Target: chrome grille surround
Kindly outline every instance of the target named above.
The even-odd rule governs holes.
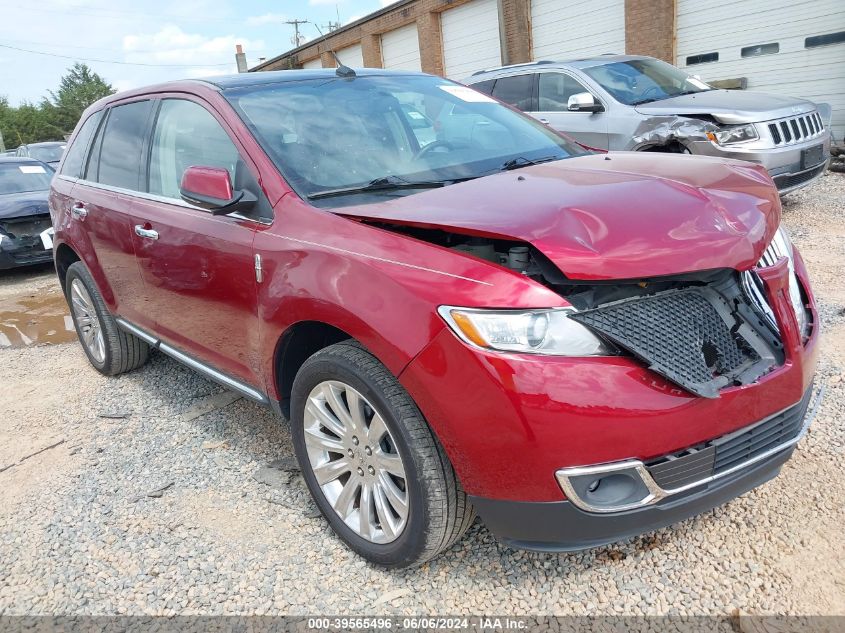
[[[776,120],[765,124],[773,143],[777,147],[798,144],[814,138],[822,137],[825,131],[822,119],[818,111],[812,112]]]

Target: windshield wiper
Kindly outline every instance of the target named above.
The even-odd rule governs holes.
[[[362,193],[394,190],[409,189],[438,188],[454,182],[453,180],[433,181],[409,181],[397,176],[390,175],[377,178],[364,185],[318,191],[306,196],[309,200],[313,200]]]
[[[563,157],[556,155],[533,159],[529,159],[519,156],[509,160],[502,164],[500,170],[503,171],[511,170],[561,159]]]

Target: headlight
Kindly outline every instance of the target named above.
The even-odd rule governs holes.
[[[742,125],[727,127],[715,132],[708,132],[707,136],[711,141],[720,145],[725,145],[759,139],[758,134],[753,124]]]
[[[463,340],[471,345],[484,349],[512,352],[568,356],[588,356],[613,354],[613,350],[582,325],[569,319],[567,315],[573,309],[506,310],[472,309],[442,306],[437,310],[454,332]]]

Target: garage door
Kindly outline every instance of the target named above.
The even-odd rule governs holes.
[[[841,140],[845,126],[845,3],[840,0],[814,0],[806,3],[793,0],[678,0],[677,33],[677,64],[707,80],[746,77],[748,82],[748,89],[827,102],[833,107],[835,137]]]
[[[383,62],[383,67],[387,69],[397,69],[421,71],[421,62],[417,27],[416,22],[412,24],[383,34],[381,38]]]
[[[562,60],[608,53],[625,53],[625,13],[624,0],[595,0],[591,1],[553,0],[531,0],[531,14],[533,53],[533,60]]]
[[[306,61],[303,65],[303,69],[322,69],[322,62],[319,57],[312,60]]]
[[[499,35],[498,9],[496,0],[474,0],[468,3],[441,13],[441,28],[445,75],[450,78],[460,80],[467,78],[474,72],[501,65],[501,51]]]
[[[337,56],[342,64],[351,68],[360,68],[364,66],[363,57],[363,53],[361,45],[355,45],[336,51]]]

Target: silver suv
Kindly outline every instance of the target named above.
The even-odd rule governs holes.
[[[679,152],[739,159],[762,164],[769,172],[781,193],[786,193],[807,185],[823,174],[830,155],[830,105],[762,93],[714,89],[699,79],[665,62],[649,57],[614,55],[601,56],[566,62],[541,61],[477,72],[464,83],[528,113],[583,144],[598,149]]]

